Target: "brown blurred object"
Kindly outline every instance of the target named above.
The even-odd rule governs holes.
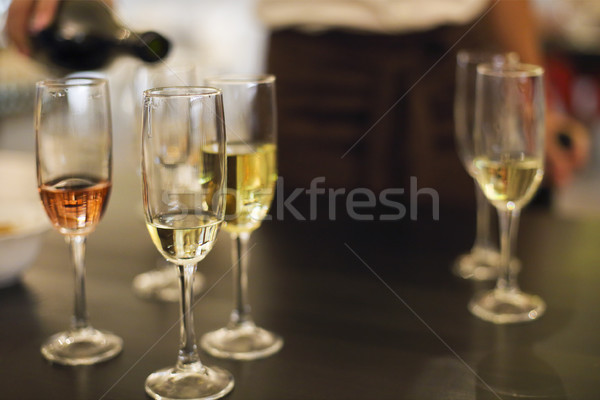
[[[325,24],[316,32],[287,14],[281,21],[285,29],[271,31],[268,70],[278,76],[280,131],[280,173],[286,180],[286,186],[306,187],[314,177],[324,176],[328,187],[366,187],[376,191],[389,187],[404,188],[406,193],[412,191],[408,182],[411,176],[418,178],[418,188],[432,187],[439,193],[440,205],[466,207],[473,205],[473,184],[461,167],[454,149],[452,116],[455,74],[454,65],[457,50],[461,49],[517,52],[522,62],[543,65],[544,61],[536,19],[528,0],[500,0],[493,2],[474,19],[463,25],[448,25],[412,33],[408,31],[390,31],[385,34],[331,27]],[[548,169],[557,180],[548,184],[565,184],[585,160],[589,147],[582,135],[573,132],[573,149],[560,148],[554,138],[548,149]],[[267,1],[263,3],[299,4],[307,1]],[[426,202],[430,196],[422,196]]]
[[[269,70],[278,76],[280,175],[284,177],[286,187],[308,187],[313,177],[322,176],[326,178],[324,186],[334,188],[365,187],[377,191],[387,188],[404,188],[406,193],[410,192],[409,178],[414,175],[418,180],[418,188],[431,187],[439,192],[441,205],[463,205],[473,203],[473,183],[462,167],[454,149],[453,109],[455,53],[466,41],[448,51],[467,29],[446,27],[427,32],[401,35],[374,35],[333,30],[312,35],[292,30],[274,31],[271,36],[268,62]]]

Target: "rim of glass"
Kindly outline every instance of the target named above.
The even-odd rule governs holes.
[[[517,63],[519,60],[519,55],[515,52],[496,52],[487,50],[467,49],[462,49],[457,54],[457,63],[460,65],[474,64],[489,63],[501,63],[507,61]]]
[[[164,87],[159,87],[146,90],[143,93],[145,97],[187,97],[210,96],[219,95],[221,94],[221,90],[217,88],[204,86],[168,86]]]
[[[86,87],[97,86],[108,83],[107,79],[102,78],[92,77],[79,76],[75,77],[56,79],[52,79],[44,80],[36,82],[36,87],[63,87],[84,86]]]
[[[543,75],[544,69],[540,66],[532,64],[525,64],[521,63],[515,64],[510,64],[496,65],[489,63],[486,63],[477,65],[477,74],[496,77],[511,78],[519,78],[538,77]]]
[[[271,74],[231,74],[229,75],[222,75],[210,76],[205,79],[206,82],[216,83],[215,82],[227,84],[266,84],[275,82],[275,75]]]

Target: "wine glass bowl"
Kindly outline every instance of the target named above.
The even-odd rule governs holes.
[[[232,265],[234,280],[234,307],[227,326],[201,336],[201,347],[215,357],[243,360],[250,360],[268,356],[280,350],[284,340],[278,335],[256,325],[251,315],[248,297],[248,243],[251,233],[259,228],[271,205],[277,178],[277,134],[275,94],[275,77],[271,75],[262,75],[240,76],[231,75],[206,79],[207,85],[222,89],[227,131],[227,180],[225,230],[229,233],[233,242],[232,255]]]
[[[178,266],[180,289],[180,345],[176,364],[153,373],[146,378],[145,387],[147,394],[156,399],[214,399],[222,397],[231,391],[234,385],[233,377],[228,371],[215,367],[208,367],[201,363],[196,343],[192,307],[194,282],[196,266],[212,249],[225,215],[224,193],[226,176],[225,151],[226,144],[221,91],[211,88],[182,86],[150,89],[144,92],[142,164],[142,189],[146,224],[153,243],[164,258]]]
[[[64,236],[71,250],[71,256],[75,269],[75,311],[71,329],[54,335],[43,344],[41,351],[45,358],[53,362],[69,365],[88,365],[107,360],[119,354],[122,349],[122,339],[111,333],[94,329],[88,321],[85,292],[85,274],[84,259],[86,238],[95,229],[106,209],[112,184],[112,134],[108,82],[103,79],[78,77],[59,80],[39,81],[36,86],[35,115],[37,179],[39,196],[54,228]]]
[[[501,248],[500,259],[501,270],[495,289],[476,295],[469,304],[470,311],[482,319],[499,324],[529,321],[539,318],[545,311],[546,305],[540,297],[524,293],[518,287],[514,273],[509,266],[514,250],[520,210],[530,201],[541,183],[544,165],[545,103],[542,67],[525,64],[498,65],[482,64],[477,67],[477,84],[473,170],[476,181],[491,204],[498,210]]]

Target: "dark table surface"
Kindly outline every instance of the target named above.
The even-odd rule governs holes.
[[[268,358],[249,362],[226,361],[202,354],[204,363],[224,367],[235,375],[235,388],[227,399],[403,399],[600,399],[600,220],[565,220],[552,215],[548,210],[532,208],[523,212],[518,251],[524,267],[519,280],[524,290],[541,295],[547,301],[548,311],[538,322],[500,327],[471,317],[465,306],[474,292],[492,284],[475,284],[453,277],[449,268],[454,258],[469,247],[473,239],[473,213],[442,210],[437,222],[428,213],[416,222],[407,217],[400,221],[297,221],[288,214],[281,220],[266,222],[251,238],[250,298],[256,322],[283,335],[285,343],[281,352]],[[67,327],[72,313],[72,276],[67,247],[58,233],[51,231],[45,236],[42,252],[19,285],[0,290],[0,399],[145,399],[144,380],[149,373],[175,362],[179,331],[177,305],[139,300],[130,289],[133,276],[156,265],[159,258],[143,224],[135,177],[117,177],[109,209],[96,232],[89,237],[87,252],[88,310],[94,327],[114,331],[124,339],[124,352],[113,360],[90,367],[61,367],[44,361],[38,349],[45,338]],[[195,305],[195,322],[198,335],[226,324],[231,305],[230,239],[222,232],[216,246],[199,267],[206,279],[205,290]]]

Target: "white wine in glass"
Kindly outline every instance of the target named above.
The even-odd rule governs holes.
[[[232,266],[234,274],[234,307],[227,326],[204,335],[201,340],[201,347],[210,354],[217,357],[242,360],[250,360],[269,356],[280,350],[284,340],[278,335],[256,325],[251,315],[248,299],[248,243],[251,233],[258,228],[268,212],[272,201],[277,178],[276,145],[276,133],[275,77],[271,75],[260,75],[256,76],[228,76],[207,79],[207,84],[221,89],[223,94],[227,133],[227,181],[225,230],[229,233],[233,241],[232,258]],[[206,148],[205,153],[208,160],[214,155],[214,149]]]
[[[469,309],[475,315],[485,320],[500,324],[530,321],[538,318],[544,313],[546,305],[540,297],[522,292],[518,287],[515,275],[510,266],[515,243],[520,210],[531,200],[542,180],[544,163],[545,107],[543,69],[539,66],[524,64],[499,65],[484,64],[477,66],[477,81],[473,169],[476,180],[486,197],[498,211],[500,230],[500,272],[495,289],[478,294],[469,302]]]
[[[122,349],[122,339],[112,333],[95,329],[89,323],[87,312],[85,289],[85,267],[84,262],[86,238],[96,227],[105,211],[112,185],[112,133],[108,87],[108,83],[105,79],[77,78],[43,81],[37,83],[35,110],[36,151],[38,190],[45,209],[55,229],[64,235],[71,251],[72,262],[75,268],[75,308],[71,329],[57,334],[48,339],[41,348],[42,355],[50,361],[67,365],[88,365],[107,360],[119,354]]]
[[[132,91],[135,106],[134,114],[136,145],[136,156],[139,155],[142,122],[142,114],[143,92],[151,88],[171,86],[192,86],[197,84],[197,74],[195,66],[189,63],[181,64],[161,64],[143,65],[138,68],[134,77]],[[157,262],[157,266],[136,276],[131,284],[135,294],[142,299],[154,300],[166,302],[178,302],[180,297],[179,288],[179,279],[177,271],[169,262],[161,258]],[[204,278],[202,274],[196,272],[193,291],[197,296],[203,288]],[[174,147],[178,149],[179,145]]]
[[[191,86],[153,88],[144,92],[143,142],[142,151],[142,183],[145,217],[148,230],[154,244],[163,257],[178,267],[180,287],[180,346],[175,366],[162,369],[149,375],[145,383],[145,389],[148,395],[156,399],[215,399],[225,396],[234,388],[234,378],[228,371],[215,367],[209,367],[201,363],[196,343],[192,306],[194,281],[196,266],[212,249],[225,215],[224,191],[226,178],[225,151],[226,142],[221,92],[217,89]],[[209,159],[204,156],[202,150],[207,147],[214,148],[214,155]]]
[[[482,63],[491,63],[495,65],[499,65],[518,62],[518,55],[514,53],[497,53],[481,50],[462,50],[457,53],[456,76],[456,84],[454,105],[455,141],[458,155],[469,175],[475,179],[473,168],[474,146],[475,93],[477,66]],[[460,255],[455,261],[452,270],[454,274],[464,279],[481,280],[489,280],[498,278],[499,268],[499,249],[492,231],[493,206],[488,202],[485,196],[477,184],[475,184],[476,212],[476,230],[474,244],[468,253]],[[518,262],[515,258],[511,263],[511,268],[518,268]]]

